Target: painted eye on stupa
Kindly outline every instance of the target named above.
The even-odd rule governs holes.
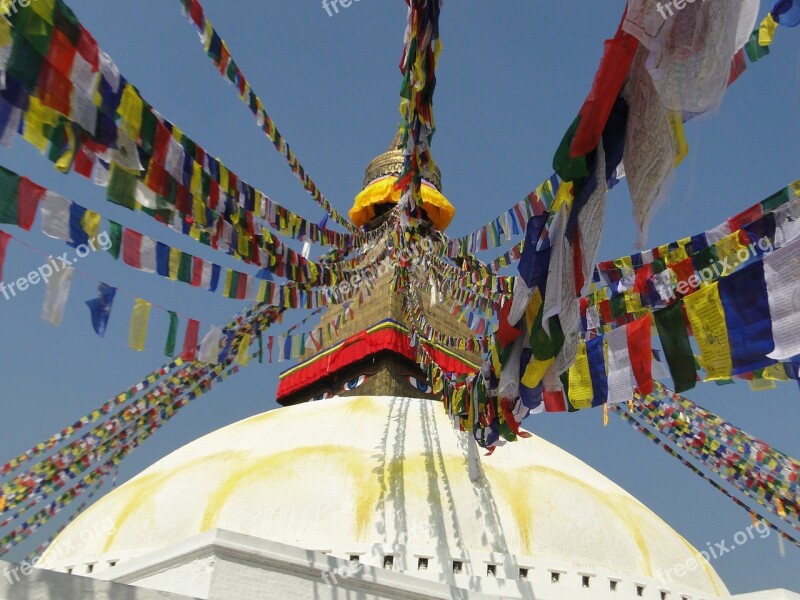
[[[331,392],[327,391],[324,392],[311,398],[311,401],[317,401],[329,399],[333,396]]]
[[[369,379],[369,375],[363,374],[355,378],[349,380],[344,383],[341,389],[341,391],[345,392],[354,390],[360,386],[368,379]]]
[[[432,393],[432,387],[424,380],[419,379],[413,376],[408,376],[407,379],[410,384],[418,390],[423,393],[428,394]]]

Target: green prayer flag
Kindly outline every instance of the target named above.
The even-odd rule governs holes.
[[[109,254],[116,260],[118,259],[121,251],[122,229],[121,225],[113,221],[109,221],[108,230],[109,237],[111,241],[111,244],[108,250]]]
[[[769,47],[764,46],[760,46],[758,42],[759,36],[759,31],[755,30],[751,35],[749,40],[745,46],[745,50],[751,62],[755,62],[770,53]]]
[[[699,272],[706,268],[712,268],[717,263],[718,257],[715,246],[712,245],[695,253],[691,257],[691,259],[694,269]],[[723,270],[719,269],[719,273]]]
[[[107,190],[107,197],[109,201],[134,211],[136,205],[135,198],[135,194],[137,182],[137,176],[133,173],[126,170],[115,163],[112,163],[111,168],[110,180]]]
[[[238,271],[231,271],[230,286],[228,290],[226,290],[226,296],[229,298],[235,299],[237,295],[238,285],[239,279],[239,275]]]
[[[612,318],[618,318],[624,316],[627,312],[627,306],[624,294],[619,294],[610,299],[610,305]]]
[[[7,63],[6,70],[9,75],[18,81],[28,90],[33,90],[36,86],[44,58],[28,40],[16,29],[12,29],[13,45],[10,56]]]
[[[142,122],[140,132],[142,149],[148,156],[152,156],[155,144],[157,128],[157,120],[149,105],[143,102],[142,117]]]
[[[185,283],[191,283],[192,277],[192,256],[182,251],[179,263],[178,274],[178,280]]]
[[[18,192],[20,176],[0,166],[0,223],[18,225]]]
[[[553,161],[553,168],[562,180],[570,182],[590,175],[585,156],[574,158],[570,158],[570,148],[572,141],[581,121],[581,117],[579,114],[565,134],[555,154]]]
[[[174,357],[175,353],[176,341],[179,322],[177,314],[173,311],[169,311],[170,325],[166,343],[164,352],[166,357]]]
[[[763,212],[766,213],[771,212],[789,201],[793,198],[793,195],[790,187],[785,187],[785,188],[766,199],[761,202]]]
[[[54,19],[55,26],[70,42],[76,48],[79,42],[81,33],[79,21],[72,10],[65,4],[63,0],[56,0]]]
[[[690,343],[683,311],[683,301],[679,301],[663,309],[654,312],[655,321],[670,373],[674,383],[675,391],[679,393],[686,391],[695,387],[697,378],[694,355]]]

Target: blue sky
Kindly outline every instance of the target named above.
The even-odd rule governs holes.
[[[552,154],[588,92],[605,40],[615,32],[624,1],[497,2],[447,2],[442,17],[443,50],[435,105],[438,129],[432,149],[443,173],[444,192],[459,211],[448,233],[455,236],[467,233],[516,203],[551,173]],[[320,188],[341,212],[346,212],[360,188],[366,163],[388,146],[398,121],[399,64],[406,5],[399,0],[360,0],[330,18],[318,1],[205,0],[205,8],[277,124]],[[104,255],[90,255],[77,268],[124,291],[117,298],[106,338],[100,340],[92,331],[84,301],[94,296],[97,282],[76,274],[64,323],[56,329],[38,319],[45,288],[39,286],[10,301],[0,300],[4,344],[0,344],[0,458],[15,456],[134,383],[165,361],[161,355],[168,321],[165,313],[154,309],[146,352],[136,353],[127,348],[128,318],[136,295],[200,320],[204,325],[221,324],[244,304],[125,268]],[[235,95],[214,70],[175,1],[74,0],[73,9],[126,76],[157,109],[243,177],[282,204],[316,221],[322,216]],[[687,126],[690,154],[679,170],[668,201],[651,228],[649,245],[662,244],[709,228],[799,178],[800,121],[789,116],[800,110],[800,30],[780,29],[771,55],[755,65],[734,85],[716,116]],[[604,429],[600,410],[576,414],[538,416],[527,427],[578,456],[637,496],[698,548],[727,539],[751,523],[748,515],[634,430],[615,419]],[[285,365],[253,365],[186,409],[125,462],[119,476],[123,482],[160,457],[207,432],[273,407],[278,374]],[[720,388],[705,383],[688,397],[791,455],[800,456],[798,389],[788,384],[775,391],[754,393],[742,384]],[[100,213],[186,251],[233,266],[235,262],[217,256],[146,218],[105,202],[103,191],[78,175],[61,176],[25,142],[17,138],[10,150],[0,148],[0,163]],[[776,535],[750,541],[712,563],[734,593],[782,586],[800,591],[800,550],[787,544],[785,557],[780,557]],[[601,259],[632,253],[635,231],[625,185],[610,193]],[[42,264],[42,258],[12,241],[5,267],[6,281],[23,275]],[[10,230],[13,235],[47,252],[63,253],[66,246],[42,236],[37,225],[31,233]]]

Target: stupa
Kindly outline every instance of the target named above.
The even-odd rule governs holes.
[[[281,374],[277,398],[282,407],[222,428],[179,449],[95,503],[55,540],[39,566],[45,569],[10,590],[21,595],[24,586],[41,585],[39,598],[86,598],[323,599],[534,598],[538,600],[586,598],[700,600],[731,597],[717,573],[680,534],[623,489],[572,455],[535,435],[504,446],[479,461],[466,435],[456,430],[414,361],[401,313],[401,299],[391,291],[389,274],[380,277],[356,315],[344,319],[342,306],[323,315],[323,326],[337,324],[334,339],[325,348],[309,350],[300,363]],[[364,187],[349,215],[359,227],[375,227],[399,201],[391,183],[403,167],[398,141],[368,166]],[[441,175],[434,169],[422,187],[431,228],[445,229],[455,212],[441,192]],[[477,370],[479,355],[431,345],[430,352],[452,373]],[[466,335],[465,325],[456,321],[441,304],[425,300],[425,314],[445,334]],[[742,596],[755,599],[799,597],[780,591]]]

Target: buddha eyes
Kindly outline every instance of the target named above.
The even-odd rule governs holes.
[[[418,390],[423,393],[428,394],[432,393],[432,387],[424,380],[419,379],[413,376],[408,376],[407,379],[410,384]]]
[[[328,399],[332,397],[332,394],[327,391],[311,398],[311,401],[319,401]]]
[[[357,388],[363,384],[370,376],[363,374],[350,380],[349,380],[344,383],[341,389],[342,392],[346,392],[351,391]]]

